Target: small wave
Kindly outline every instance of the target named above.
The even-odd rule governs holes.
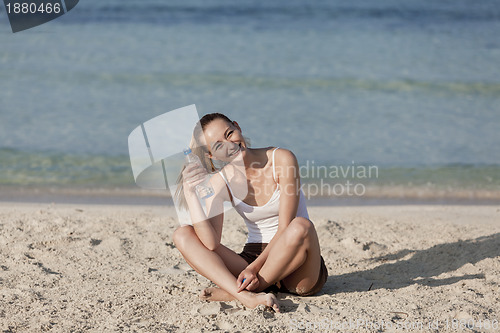
[[[117,156],[73,154],[54,152],[32,152],[6,148],[1,148],[0,153],[0,185],[43,185],[64,186],[73,185],[100,186],[135,186],[131,170],[129,157],[122,155]],[[347,181],[373,186],[378,186],[404,188],[422,187],[438,190],[462,189],[477,190],[491,190],[500,191],[500,165],[451,165],[447,166],[391,167],[378,167],[375,173],[359,173],[359,168],[352,173],[349,168],[340,173],[338,167],[334,170],[315,166],[316,173],[304,169],[300,169],[304,184],[341,184]]]
[[[126,186],[134,184],[128,156],[81,155],[53,152],[30,152],[6,148],[0,149],[0,185],[42,185],[65,186],[71,185],[104,186],[122,185]]]
[[[344,90],[377,91],[407,93],[418,91],[433,94],[466,94],[499,96],[500,92],[500,83],[494,82],[424,81],[403,79],[399,80],[374,80],[344,77],[337,78],[333,77],[280,77],[243,75],[227,73],[150,73],[146,74],[126,73],[86,73],[79,76],[80,81],[93,81],[97,80],[109,83],[143,86],[146,84],[164,87],[168,86],[179,87],[215,87],[219,86],[270,89],[288,89],[293,88],[297,89]],[[74,80],[73,76],[62,73],[52,73],[54,80]]]

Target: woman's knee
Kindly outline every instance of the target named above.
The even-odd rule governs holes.
[[[176,247],[181,251],[190,242],[188,240],[194,236],[194,231],[192,226],[181,226],[176,229],[173,234],[173,241]]]
[[[310,236],[313,226],[311,221],[305,218],[301,217],[297,217],[292,220],[287,229],[289,229],[288,235],[287,239],[290,245],[296,246],[298,245],[302,245],[306,239]]]

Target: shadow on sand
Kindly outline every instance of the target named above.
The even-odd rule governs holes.
[[[463,275],[440,279],[434,278],[443,273],[455,271],[467,263],[474,264],[484,259],[500,256],[500,233],[490,235],[468,240],[460,240],[456,242],[436,245],[426,250],[402,250],[396,253],[368,259],[373,262],[382,262],[383,264],[371,269],[338,275],[330,275],[323,289],[323,293],[330,294],[342,292],[354,292],[381,289],[397,289],[406,287],[413,284],[418,284],[430,286],[438,286],[452,284],[462,280],[475,279],[484,279],[484,274]],[[396,262],[384,263],[384,262],[397,260]],[[402,259],[410,255],[409,259]]]

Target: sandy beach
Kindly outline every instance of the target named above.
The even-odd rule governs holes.
[[[171,237],[178,224],[172,207],[144,206],[64,204],[4,203],[0,205],[0,331],[5,332],[77,332],[84,331],[191,332],[210,331],[233,332],[285,332],[303,330],[402,332],[407,331],[465,331],[478,332],[499,330],[500,310],[500,206],[454,206],[434,205],[323,207],[310,207],[309,212],[318,232],[329,275],[328,281],[320,294],[305,298],[278,293],[282,313],[274,314],[262,308],[246,309],[234,301],[226,303],[200,301],[197,294],[211,283],[190,269],[174,246]],[[235,213],[226,216],[222,243],[236,251],[241,250],[246,237],[244,224]]]

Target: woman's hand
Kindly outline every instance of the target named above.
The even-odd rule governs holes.
[[[190,194],[195,192],[196,186],[202,183],[205,179],[208,174],[204,167],[197,163],[188,163],[182,172],[183,181],[183,185],[186,193]]]
[[[238,288],[237,292],[241,292],[242,290],[246,289],[250,291],[255,290],[259,285],[259,281],[257,276],[257,272],[253,269],[249,267],[247,267],[240,273],[237,280],[238,284]]]

